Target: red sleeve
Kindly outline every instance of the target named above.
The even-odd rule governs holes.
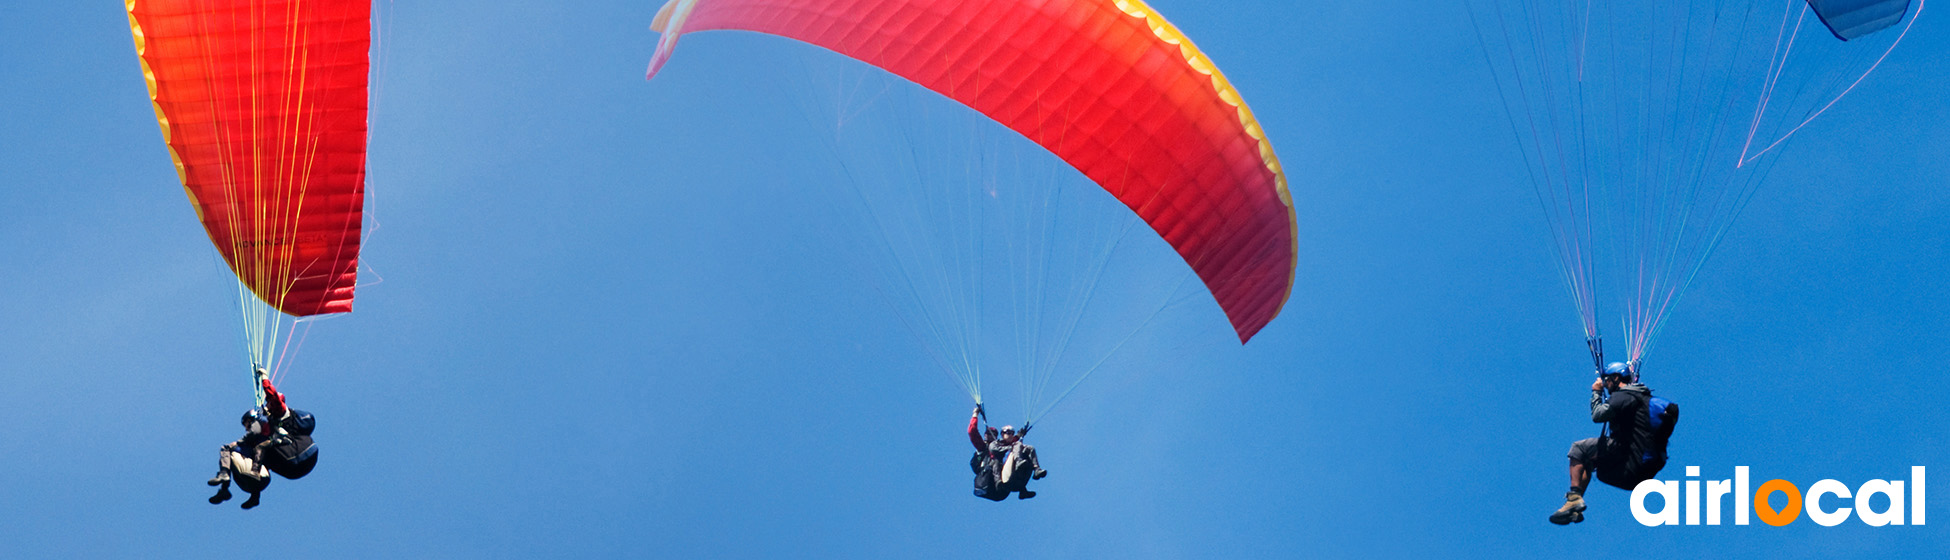
[[[274,424],[285,417],[288,411],[284,398],[269,381],[265,380],[262,384],[266,399],[266,414]]]
[[[977,451],[982,451],[986,449],[985,443],[982,438],[978,429],[978,418],[972,415],[967,430],[970,441]]]

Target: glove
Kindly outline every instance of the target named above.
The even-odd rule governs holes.
[[[1039,480],[1043,478],[1047,475],[1047,471],[1042,469],[1037,469],[1032,475],[1032,480]]]

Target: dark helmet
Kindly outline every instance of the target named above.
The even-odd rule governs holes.
[[[248,427],[254,422],[261,425],[269,423],[268,417],[256,408],[245,411],[240,419],[240,425]]]
[[[1615,375],[1631,377],[1631,369],[1627,364],[1620,362],[1614,362],[1607,365],[1604,370],[1604,375],[1610,376]]]

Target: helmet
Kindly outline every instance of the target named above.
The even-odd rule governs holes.
[[[1000,434],[1007,435],[1013,435],[1016,433],[1016,429],[1011,425],[1005,425],[1001,430]]]
[[[1627,364],[1620,362],[1614,362],[1607,365],[1604,370],[1604,375],[1622,375],[1627,376],[1631,375],[1631,370]]]
[[[246,427],[250,427],[252,423],[256,423],[260,425],[264,425],[269,423],[268,418],[257,409],[253,408],[243,413],[240,419],[240,424]]]

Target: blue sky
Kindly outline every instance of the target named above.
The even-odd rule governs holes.
[[[388,3],[391,27],[373,120],[370,268],[353,315],[316,324],[286,385],[294,404],[319,414],[322,463],[308,479],[275,482],[256,512],[204,504],[214,448],[236,436],[235,415],[247,404],[230,285],[169,168],[118,2],[25,3],[0,21],[0,340],[0,554],[11,558],[196,556],[274,548],[295,558],[772,557],[1537,557],[1546,556],[1943,557],[1950,545],[1940,527],[1639,527],[1619,490],[1595,488],[1589,521],[1566,529],[1543,522],[1562,496],[1565,446],[1597,431],[1583,417],[1588,363],[1490,79],[1460,2],[1152,2],[1220,64],[1262,120],[1291,177],[1300,223],[1300,272],[1287,310],[1247,347],[1233,345],[1214,308],[1175,317],[1164,343],[1088,380],[1033,436],[1051,473],[1035,500],[993,504],[967,495],[966,397],[943,379],[848,259],[819,242],[837,229],[802,162],[814,140],[782,96],[778,70],[820,54],[780,39],[728,33],[692,35],[657,82],[643,82],[655,2]],[[1879,72],[1797,138],[1659,339],[1654,387],[1686,407],[1674,461],[1724,477],[1737,465],[1800,484],[1905,477],[1909,465],[1943,466],[1950,304],[1942,293],[1950,204],[1949,38],[1928,14]],[[1181,263],[1155,258],[1169,281]]]

